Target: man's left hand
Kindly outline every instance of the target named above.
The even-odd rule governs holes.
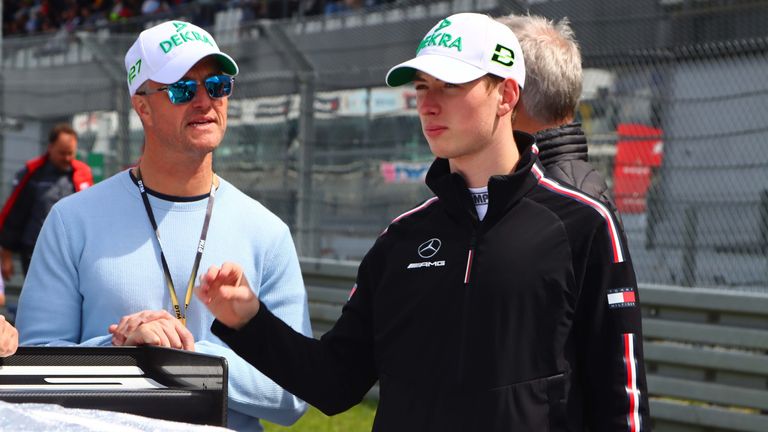
[[[108,329],[112,336],[112,342],[114,346],[153,345],[165,346],[187,350],[194,351],[194,338],[190,331],[177,319],[165,310],[146,310],[122,317],[119,323],[110,325]]]

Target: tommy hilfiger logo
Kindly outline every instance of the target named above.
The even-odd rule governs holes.
[[[637,305],[635,291],[629,287],[608,290],[607,295],[608,304],[609,308],[622,308],[633,307]]]

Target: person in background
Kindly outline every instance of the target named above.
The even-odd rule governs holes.
[[[520,108],[513,122],[514,128],[534,135],[539,153],[539,158],[550,178],[571,185],[608,205],[616,215],[617,209],[604,178],[589,162],[587,140],[580,123],[574,121],[578,102],[581,95],[583,78],[580,50],[567,18],[562,19],[556,23],[541,16],[529,15],[508,15],[496,19],[511,28],[520,41],[528,74],[525,90],[521,94]]]
[[[0,266],[3,278],[8,281],[14,274],[13,252],[19,254],[23,272],[27,274],[32,254],[43,223],[54,204],[63,198],[93,185],[93,178],[90,167],[83,162],[76,160],[78,137],[73,128],[66,124],[58,124],[52,128],[49,134],[47,152],[43,155],[30,161],[16,174],[11,193],[0,212]]]
[[[440,20],[419,44],[416,57],[390,69],[386,79],[390,87],[413,83],[423,132],[435,158],[425,182],[436,195],[392,221],[360,263],[356,282],[337,322],[319,341],[300,335],[279,319],[251,288],[250,277],[233,261],[211,267],[203,276],[197,295],[215,315],[212,332],[273,380],[330,416],[356,405],[378,379],[380,398],[373,429],[383,431],[643,431],[649,428],[649,409],[643,360],[641,318],[636,279],[623,232],[614,215],[604,204],[582,192],[551,179],[540,166],[531,135],[513,130],[512,125],[528,75],[520,45],[511,29],[483,14],[461,13]]]
[[[0,279],[0,306],[4,306],[6,305],[6,301],[5,284],[4,280],[1,276]]]
[[[306,404],[273,382],[235,353],[209,330],[214,317],[191,293],[200,267],[230,259],[244,263],[244,269],[256,292],[277,315],[300,334],[311,337],[307,300],[296,251],[287,225],[256,201],[213,172],[213,154],[226,132],[228,103],[239,68],[233,59],[219,49],[210,33],[188,22],[168,21],[143,31],[125,55],[126,81],[133,108],[144,126],[144,151],[137,166],[117,174],[82,193],[56,203],[42,229],[20,299],[16,323],[22,345],[136,346],[151,345],[176,348],[224,357],[228,364],[228,427],[245,431],[262,431],[261,419],[285,425],[293,424],[306,410]]]

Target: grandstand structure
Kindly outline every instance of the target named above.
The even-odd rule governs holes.
[[[389,67],[413,55],[418,41],[437,19],[456,12],[475,11],[497,15],[529,11],[552,18],[569,17],[583,51],[585,79],[579,114],[589,139],[592,161],[603,171],[615,193],[640,282],[649,283],[768,291],[768,80],[764,79],[768,64],[768,0],[584,0],[577,2],[546,0],[468,0],[416,1],[400,0],[357,12],[323,16],[302,16],[279,20],[249,20],[241,7],[217,11],[210,29],[223,49],[235,57],[241,68],[230,104],[228,133],[215,158],[216,171],[278,214],[290,225],[301,256],[358,261],[389,221],[431,195],[421,180],[432,158],[421,132],[412,88],[386,88],[383,79]],[[40,152],[46,129],[55,122],[69,121],[81,134],[82,154],[106,177],[134,163],[142,145],[141,127],[130,109],[122,57],[141,29],[168,18],[193,19],[182,15],[139,18],[85,31],[3,39],[0,73],[2,134],[2,193],[7,194],[11,177],[24,160]]]

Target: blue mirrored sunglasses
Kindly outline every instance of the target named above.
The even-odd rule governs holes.
[[[183,80],[152,90],[138,90],[135,95],[148,95],[159,92],[167,92],[169,99],[172,104],[182,104],[190,102],[195,96],[198,88],[198,81],[194,80]],[[214,99],[217,99],[230,96],[232,92],[234,77],[227,75],[222,74],[210,76],[202,82],[209,96]]]

